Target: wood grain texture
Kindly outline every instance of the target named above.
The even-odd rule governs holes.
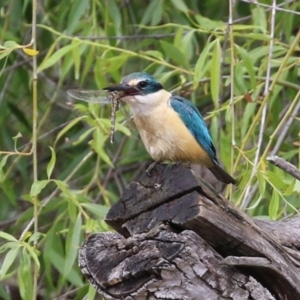
[[[102,295],[107,299],[283,299],[291,300],[300,299],[300,217],[278,222],[270,222],[252,219],[242,211],[237,208],[189,169],[181,166],[159,165],[152,171],[152,177],[144,176],[137,182],[132,182],[114,206],[109,211],[106,220],[119,234],[113,233],[99,234],[90,236],[80,250],[79,261],[83,272]]]

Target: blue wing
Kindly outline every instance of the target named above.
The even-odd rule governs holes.
[[[170,99],[170,104],[173,109],[179,114],[182,120],[187,127],[200,145],[207,152],[214,162],[218,164],[216,157],[216,151],[209,131],[206,124],[197,108],[189,101],[182,97],[176,95],[172,95]]]

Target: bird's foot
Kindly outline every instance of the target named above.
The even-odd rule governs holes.
[[[175,166],[177,167],[181,165],[185,167],[190,168],[191,166],[191,162],[182,162],[178,161],[180,162],[175,162]]]
[[[146,173],[149,177],[151,177],[151,173],[152,169],[160,162],[154,161],[156,162],[151,163],[149,167],[147,168]]]

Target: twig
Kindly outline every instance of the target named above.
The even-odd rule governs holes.
[[[90,151],[81,161],[80,163],[76,165],[76,166],[71,172],[64,180],[65,183],[67,183],[74,175],[85,163],[94,153],[93,151]],[[41,204],[39,209],[37,213],[39,215],[43,209],[43,208],[47,206],[47,205],[60,190],[58,187],[49,195],[49,196],[41,201]],[[34,216],[28,223],[22,233],[20,237],[20,240],[22,240],[27,232],[28,232],[34,223]]]
[[[156,39],[160,39],[166,37],[171,37],[175,36],[175,33],[171,33],[169,34],[157,34],[149,35],[145,34],[141,35],[133,35],[115,36],[72,36],[72,38],[78,38],[84,40],[127,40],[146,39],[152,39],[150,38]]]
[[[300,171],[293,165],[282,158],[279,157],[274,155],[275,156],[269,156],[267,157],[267,161],[268,161],[274,165],[285,171],[291,175],[295,178],[299,180],[300,180]]]
[[[33,117],[32,132],[32,144],[33,166],[33,180],[35,183],[38,179],[38,171],[37,164],[38,166],[37,147],[37,131],[38,107],[37,103],[38,99],[37,88],[37,81],[38,77],[37,68],[37,57],[34,55],[32,59],[33,63],[32,73],[33,77],[32,85],[33,101],[33,114],[32,119]],[[37,0],[32,0],[32,37],[31,41],[33,50],[37,50],[37,36],[36,31],[37,25],[36,27],[37,15],[37,4],[38,6]],[[39,270],[38,266],[34,262],[33,271],[33,288],[32,299],[36,299],[37,297]],[[33,196],[33,205],[34,233],[38,233],[38,207],[39,203],[37,196]],[[38,240],[34,240],[34,246],[37,247]]]
[[[300,12],[294,11],[295,10],[290,10],[278,7],[280,6],[276,4],[274,8],[274,5],[271,6],[266,4],[261,3],[257,1],[249,0],[241,0],[244,2],[248,3],[252,3],[256,5],[268,8],[271,10],[273,10],[275,8],[275,10],[285,12],[292,14],[300,15]],[[283,4],[286,4],[284,1]]]
[[[242,203],[242,207],[245,207],[246,204],[249,203],[249,195],[251,188],[252,187],[251,182],[257,171],[257,166],[258,168],[260,154],[263,141],[263,137],[265,125],[265,123],[267,115],[268,104],[267,101],[264,105],[262,112],[260,127],[257,146],[257,150],[255,155],[254,164],[254,168],[253,168],[249,179],[249,183],[245,192],[244,198]],[[268,61],[266,75],[266,79],[264,91],[263,96],[266,97],[269,92],[270,83],[271,67],[271,62],[273,54],[274,39],[275,29],[276,5],[276,0],[273,0],[271,18],[270,39]]]
[[[234,90],[235,84],[234,86],[235,64],[234,44],[233,23],[233,12],[235,4],[235,0],[230,0],[229,3],[229,8],[228,29],[230,48],[230,56],[231,60],[230,67],[230,96],[229,105],[231,113],[231,165],[231,175],[233,172],[234,160],[234,149],[236,145],[235,134],[235,118],[234,97]],[[232,185],[231,187],[231,192],[230,197],[233,197],[232,196]],[[231,198],[229,199],[232,200]]]
[[[285,140],[286,135],[288,132],[295,118],[299,113],[300,109],[300,100],[299,102],[300,94],[300,88],[295,98],[296,102],[297,101],[296,105],[293,110],[291,114],[285,124],[282,125],[282,130],[279,135],[276,143],[272,151],[271,150],[271,155],[275,155],[278,152],[279,148],[284,140]]]
[[[247,16],[243,17],[233,20],[233,24],[242,23],[246,21],[251,19],[252,17],[252,15]],[[277,9],[277,10],[281,10],[279,9],[278,9],[279,7],[284,6],[288,4],[293,3],[296,1],[294,0],[287,0],[289,1],[284,1],[284,2],[277,5]],[[273,8],[270,6],[264,10],[265,13],[271,10]],[[247,1],[248,3],[250,2],[248,1]],[[246,2],[245,0],[244,2]]]
[[[280,123],[272,135],[272,139],[270,136],[270,141],[267,146],[265,152],[266,154],[271,145],[271,142],[273,138],[273,136],[276,136],[279,131],[280,130],[281,130],[280,135],[279,135],[276,143],[271,152],[271,156],[276,155],[279,150],[280,147],[285,139],[286,135],[290,128],[295,118],[299,113],[300,109],[300,100],[299,102],[300,94],[300,88],[299,90],[288,110]],[[249,203],[254,196],[258,188],[258,182],[257,184],[256,182],[248,196],[248,203],[245,204],[245,207],[247,207]],[[288,120],[286,122],[285,119],[289,116]],[[291,113],[288,111],[292,110],[292,112]]]

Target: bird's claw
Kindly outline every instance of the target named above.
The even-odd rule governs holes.
[[[147,168],[146,172],[147,176],[151,177],[151,172],[154,167],[159,163],[155,161],[156,162],[151,163],[149,167]]]

